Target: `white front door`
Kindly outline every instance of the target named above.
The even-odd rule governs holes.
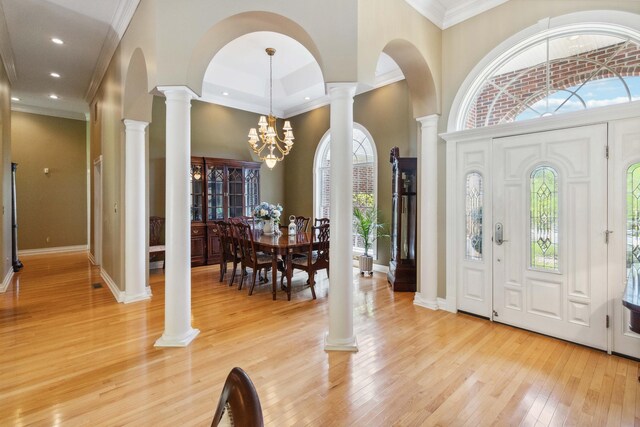
[[[605,241],[605,232],[607,228],[607,163],[605,155],[608,128],[604,124],[495,139],[493,143],[493,286],[493,320],[601,349],[607,349],[606,317],[607,313],[607,247]]]

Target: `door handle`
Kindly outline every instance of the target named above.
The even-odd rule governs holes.
[[[495,226],[494,236],[494,240],[497,245],[502,245],[503,243],[509,241],[504,239],[503,238],[504,228],[502,223],[496,223]]]

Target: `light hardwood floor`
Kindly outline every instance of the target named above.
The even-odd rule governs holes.
[[[192,325],[202,331],[188,348],[153,348],[154,341],[163,333],[163,274],[151,274],[152,300],[125,305],[117,304],[106,286],[95,290],[91,284],[101,282],[97,268],[90,265],[85,254],[22,257],[25,266],[5,294],[0,294],[0,426],[40,425],[45,426],[130,426],[209,425],[226,375],[234,365],[246,370],[258,389],[267,426],[514,425],[640,425],[640,401],[639,364],[633,361],[462,314],[432,311],[412,305],[413,294],[390,292],[383,274],[375,273],[373,279],[355,274],[355,324],[359,353],[323,352],[323,338],[328,323],[327,277],[321,272],[317,300],[312,300],[309,289],[302,287],[304,272],[295,276],[298,284],[289,303],[281,290],[276,301],[272,301],[269,285],[257,286],[253,296],[218,282],[218,267],[192,269]]]

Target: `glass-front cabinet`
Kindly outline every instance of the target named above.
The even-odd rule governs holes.
[[[190,178],[191,192],[191,256],[192,266],[208,264],[217,264],[220,260],[220,247],[215,222],[239,216],[250,216],[253,208],[259,204],[260,170],[261,163],[215,158],[192,157]]]
[[[399,157],[399,147],[394,147],[391,151],[390,161],[392,165],[392,194],[391,237],[391,256],[388,275],[388,280],[394,291],[403,291],[416,292],[416,255],[417,233],[417,159],[413,157]]]

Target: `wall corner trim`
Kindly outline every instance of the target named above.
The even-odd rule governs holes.
[[[7,274],[2,282],[0,286],[0,293],[5,293],[12,281],[12,280],[14,273],[13,269],[11,267],[7,273]]]
[[[101,267],[100,270],[100,275],[101,277],[107,285],[109,289],[118,303],[123,303],[125,299],[125,295],[123,291],[121,291],[107,272]]]
[[[73,246],[55,247],[20,250],[18,252],[19,255],[39,255],[44,254],[57,253],[76,252],[87,251],[88,249],[87,245],[77,245]]]

